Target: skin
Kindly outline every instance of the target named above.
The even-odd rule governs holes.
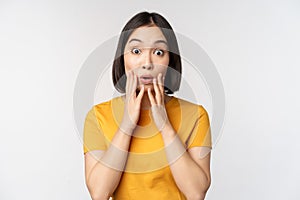
[[[137,77],[137,90],[139,91],[143,85],[139,78],[142,75],[149,74],[157,79],[159,74],[160,74],[164,77],[166,73],[169,62],[169,55],[167,43],[166,39],[158,27],[154,26],[145,26],[137,29],[133,32],[129,38],[124,50],[124,62],[126,74],[132,71]],[[149,109],[151,105],[148,95],[143,95],[141,105],[142,109]],[[146,92],[150,89],[153,94],[154,90],[153,84],[146,84],[144,85]],[[167,102],[171,97],[164,95]]]
[[[128,151],[132,134],[134,133],[134,129],[138,121],[141,109],[150,109],[156,125],[161,132],[164,143],[166,146],[172,142],[176,149],[184,148],[182,142],[173,142],[176,136],[176,133],[168,119],[165,108],[165,103],[171,98],[165,94],[163,89],[164,79],[169,61],[169,55],[167,51],[167,45],[162,41],[167,41],[158,27],[154,26],[142,26],[134,31],[130,37],[125,47],[124,62],[125,60],[125,69],[127,77],[126,89],[126,93],[123,97],[125,101],[125,107],[123,120],[119,129],[115,134],[110,147],[105,151],[92,151],[85,154],[85,166],[86,182],[90,193],[93,199],[108,199],[113,193],[117,187],[120,180],[127,159],[128,153],[114,155],[110,149],[112,145],[126,152]],[[210,151],[202,147],[193,147],[184,152],[181,157],[170,165],[171,172],[178,187],[185,195],[190,200],[196,199],[199,200],[204,199],[206,193],[210,185],[211,180],[210,173]],[[113,169],[102,164],[98,160],[113,157],[120,162],[116,164],[121,170]],[[150,73],[154,78],[152,82],[144,85],[139,76]],[[199,159],[199,156],[203,151],[207,151],[206,157]],[[167,153],[167,158],[173,157]]]

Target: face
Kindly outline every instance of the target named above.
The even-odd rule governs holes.
[[[138,90],[143,83],[146,89],[151,88],[153,91],[153,86],[152,82],[153,78],[157,78],[158,74],[161,73],[165,76],[169,62],[169,55],[167,41],[159,27],[155,26],[143,26],[134,30],[127,42],[124,51],[124,62],[126,75],[131,69],[138,77]]]

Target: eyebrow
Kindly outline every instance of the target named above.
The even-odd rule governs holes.
[[[162,43],[166,45],[167,46],[168,46],[167,42],[164,40],[158,40],[153,43],[155,44]],[[132,39],[127,43],[132,43],[130,42],[136,41],[142,43],[143,43],[142,40],[134,38]]]

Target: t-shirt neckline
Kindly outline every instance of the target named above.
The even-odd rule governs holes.
[[[176,98],[173,96],[168,96],[171,98],[165,103],[165,107],[168,107]],[[117,97],[119,98],[119,99],[123,104],[124,106],[124,99],[123,98],[125,95]],[[147,109],[142,109],[140,110],[146,112],[150,110],[151,108]]]

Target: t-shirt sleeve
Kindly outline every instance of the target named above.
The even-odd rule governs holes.
[[[83,134],[83,146],[84,154],[89,151],[96,150],[106,150],[105,137],[102,131],[99,123],[96,116],[95,112],[94,107],[87,113],[85,120]]]
[[[191,133],[190,137],[188,141],[187,147],[189,148],[199,146],[204,146],[212,148],[211,134],[210,123],[209,117],[207,112],[204,108],[204,107],[200,105],[198,110],[199,116],[196,118],[194,126]]]

